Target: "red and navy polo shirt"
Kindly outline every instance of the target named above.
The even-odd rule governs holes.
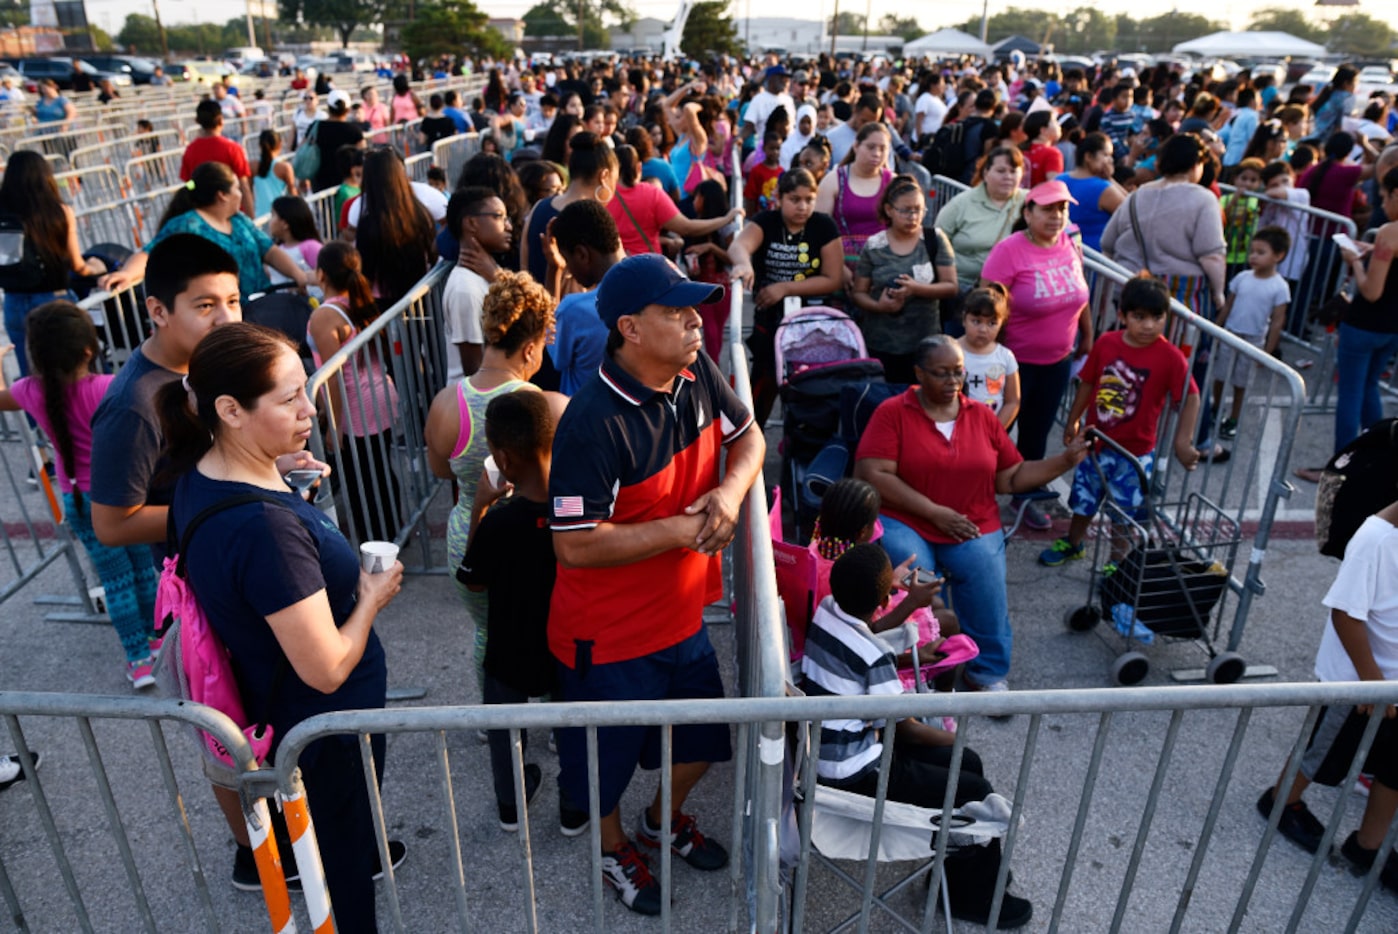
[[[557,533],[589,529],[605,522],[628,524],[673,517],[720,483],[719,452],[751,426],[753,418],[707,355],[701,352],[693,366],[681,372],[669,394],[646,387],[607,356],[599,368],[599,379],[587,381],[570,400],[555,435],[550,483],[550,527]],[[683,641],[699,629],[704,605],[722,597],[720,559],[681,547],[632,564],[606,568],[558,568],[551,604],[548,631],[549,650],[566,665],[574,667],[578,642],[591,642],[591,661],[602,664],[645,656]]]

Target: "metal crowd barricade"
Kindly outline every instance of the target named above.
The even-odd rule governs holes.
[[[408,156],[405,161],[405,168],[409,177],[410,181],[425,183],[428,181],[428,170],[434,165],[433,155],[430,151]]]
[[[129,197],[108,205],[77,212],[77,221],[80,244],[86,249],[101,243],[116,243],[138,251],[157,231],[160,219],[179,185],[172,185]]]
[[[37,439],[26,418],[16,413],[0,413],[0,486],[10,504],[0,507],[0,590],[0,605],[16,595],[59,559],[64,559],[73,591],[67,596],[37,596],[35,603],[65,608],[46,615],[51,619],[76,622],[105,621],[105,617],[98,614],[90,597],[87,579],[77,552],[78,546],[68,529],[60,522],[61,508],[56,491],[43,469],[38,456]],[[37,491],[24,488],[31,478],[39,485]]]
[[[129,160],[136,157],[164,151],[177,151],[182,149],[184,142],[176,131],[169,129],[131,136],[124,139],[72,151],[69,160],[75,170],[100,165],[111,165],[123,169]]]
[[[868,930],[878,894],[876,873],[868,871],[856,893],[842,899],[836,879],[812,863],[810,755],[823,722],[842,719],[885,722],[883,772],[887,773],[897,719],[955,717],[959,725],[952,753],[953,774],[983,716],[1023,716],[1018,762],[1007,756],[996,771],[1016,777],[1003,785],[1010,812],[994,899],[1002,899],[1011,869],[1036,893],[1036,918],[1050,930],[1164,930],[1159,902],[1174,906],[1169,929],[1234,930],[1255,902],[1291,915],[1285,929],[1378,929],[1394,912],[1384,903],[1369,905],[1380,874],[1377,866],[1363,879],[1317,885],[1353,797],[1342,792],[1326,810],[1326,833],[1302,880],[1267,866],[1281,811],[1254,824],[1250,761],[1242,756],[1274,732],[1285,740],[1265,747],[1284,768],[1278,797],[1285,799],[1322,706],[1376,705],[1341,788],[1352,787],[1380,724],[1384,705],[1398,702],[1398,683],[1361,683],[1239,685],[844,697],[782,697],[606,703],[563,703],[343,711],[310,718],[288,732],[278,752],[277,778],[283,799],[304,800],[297,762],[308,745],[323,736],[352,735],[359,737],[388,910],[378,920],[385,931],[416,930],[453,904],[460,930],[540,929],[539,916],[564,914],[578,930],[615,931],[625,923],[607,913],[601,877],[598,801],[592,794],[588,870],[590,923],[577,908],[589,902],[581,859],[568,861],[574,872],[536,881],[537,808],[523,799],[523,733],[529,729],[584,728],[591,776],[598,774],[597,729],[612,726],[661,727],[661,809],[670,809],[670,732],[676,724],[729,723],[737,729],[732,800],[720,799],[734,822],[734,840],[749,832],[751,848],[733,847],[726,899],[721,885],[687,872],[681,882],[709,915],[703,930],[751,931]],[[454,787],[448,736],[486,729],[509,730],[519,823],[520,884],[504,887],[478,883],[471,871],[457,802],[471,796]],[[404,899],[387,855],[389,827],[404,823],[384,802],[369,747],[373,734],[417,735],[434,741],[426,769],[395,756],[393,775],[412,774],[412,800],[433,796],[444,809],[439,833],[418,835],[430,855],[412,863],[414,900]],[[912,916],[898,930],[930,931],[936,916],[938,885],[903,898]],[[657,858],[662,930],[669,929],[674,860],[663,847]],[[929,827],[925,864],[935,880],[951,849],[945,834]],[[807,779],[801,800],[782,790],[781,764],[789,759]],[[809,741],[795,751],[782,733],[750,743],[769,724],[793,724]],[[880,781],[869,852],[877,853],[887,786]],[[796,821],[765,818],[767,799],[796,806]],[[1262,714],[1295,707],[1295,725],[1278,726]],[[302,878],[318,892],[323,884],[296,850]],[[785,875],[777,868],[783,847],[793,859]],[[1383,853],[1398,836],[1397,818],[1388,828]],[[421,742],[396,742],[390,750],[423,749]],[[1175,856],[1175,841],[1187,841],[1185,855]],[[1248,813],[1241,823],[1228,819],[1237,809]],[[944,800],[954,801],[954,778]],[[1110,926],[1102,912],[1114,905]]]
[[[452,136],[437,141],[432,148],[432,162],[445,171],[449,186],[455,186],[463,167],[470,158],[480,151],[479,135],[472,132]]]
[[[331,188],[309,195],[305,199],[310,209],[322,241],[327,243],[339,236],[339,217],[335,207],[335,196],[337,189]]]
[[[74,126],[64,130],[24,137],[16,141],[14,149],[26,149],[43,153],[47,155],[61,155],[66,159],[70,153],[78,149],[90,147],[123,138],[127,135],[125,127],[110,126],[88,127]]]
[[[34,846],[0,848],[0,892],[15,930],[29,931],[30,916],[44,929],[95,931],[113,926],[156,931],[158,916],[163,929],[220,931],[222,921],[200,854],[211,855],[208,840],[201,846],[194,833],[162,726],[164,722],[210,734],[227,749],[242,773],[244,819],[254,848],[268,919],[275,934],[297,930],[266,799],[275,794],[274,772],[258,770],[246,737],[226,715],[209,707],[181,701],[74,694],[0,692],[0,719],[6,723],[9,747],[21,757],[26,781],[7,795],[10,816],[5,829],[34,838]],[[164,788],[165,806],[133,813],[124,765],[127,748],[148,750],[140,781]],[[84,750],[89,768],[65,770],[53,741]],[[153,826],[169,830],[180,842],[174,849],[144,847]],[[308,820],[293,827],[294,847],[314,849],[314,834]],[[35,746],[49,749],[38,770],[31,766],[29,733],[41,736]],[[148,736],[142,743],[140,722],[146,722]],[[135,915],[119,920],[129,904]],[[319,862],[312,851],[303,866]],[[114,887],[124,894],[113,899]],[[167,889],[180,894],[169,899]]]
[[[1172,300],[1172,337],[1189,359],[1201,392],[1200,420],[1208,422],[1195,439],[1212,444],[1231,401],[1231,387],[1225,385],[1221,407],[1209,405],[1215,377],[1213,365],[1220,347],[1226,347],[1254,364],[1254,371],[1238,423],[1236,441],[1230,443],[1230,458],[1224,463],[1202,461],[1194,472],[1184,471],[1170,456],[1178,412],[1167,409],[1158,433],[1158,456],[1153,484],[1156,501],[1183,504],[1196,492],[1237,520],[1253,541],[1244,578],[1233,577],[1230,589],[1236,600],[1221,600],[1215,610],[1216,625],[1228,624],[1227,651],[1236,653],[1253,600],[1266,591],[1260,572],[1274,523],[1281,518],[1313,519],[1310,510],[1286,511],[1282,505],[1293,489],[1288,479],[1289,462],[1301,416],[1306,409],[1305,383],[1294,369]],[[1084,268],[1091,294],[1089,310],[1095,317],[1096,334],[1117,327],[1116,291],[1132,273],[1089,248],[1084,250]],[[929,197],[929,219],[968,186],[936,175]],[[1193,679],[1203,676],[1202,668],[1175,672],[1176,678]],[[1248,667],[1249,676],[1275,674],[1274,669],[1261,665]],[[1061,415],[1065,415],[1072,399],[1066,393]]]
[[[308,381],[307,391],[327,420],[324,435],[316,425],[311,442],[313,452],[336,466],[330,485],[323,485],[317,503],[338,516],[342,530],[354,546],[368,539],[389,539],[404,547],[409,538],[416,537],[421,559],[409,568],[418,573],[440,572],[432,553],[426,512],[443,482],[431,474],[424,435],[427,413],[436,394],[447,384],[446,344],[442,328],[441,293],[451,266],[440,263],[413,289],[319,367]],[[395,407],[374,375],[383,372],[392,378],[398,401]]]
[[[95,290],[77,304],[87,312],[97,329],[104,352],[103,358],[100,362],[104,371],[113,373],[120,369],[150,332],[150,318],[144,302],[144,293],[141,280],[128,284],[115,293],[105,290]]]
[[[127,195],[125,180],[115,168],[109,165],[98,165],[88,168],[56,173],[55,178],[62,198],[76,210],[97,207],[119,201]]]
[[[183,157],[183,146],[132,157],[125,164],[125,174],[130,183],[133,192],[143,193],[180,183],[179,172]]]

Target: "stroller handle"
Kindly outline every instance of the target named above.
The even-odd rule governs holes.
[[[1112,449],[1128,461],[1135,470],[1143,493],[1148,495],[1149,487],[1149,479],[1139,459],[1115,440],[1104,434],[1094,426],[1088,426],[1084,436],[1087,441],[1099,441]]]

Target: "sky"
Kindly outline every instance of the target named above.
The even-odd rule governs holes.
[[[1244,28],[1253,11],[1269,7],[1299,7],[1308,14],[1316,10],[1310,0],[1080,0],[1065,0],[1053,3],[1036,0],[990,0],[991,13],[1011,5],[1049,10],[1069,9],[1088,4],[1110,14],[1126,12],[1141,18],[1171,12],[1196,13],[1225,21],[1238,29]],[[167,24],[209,20],[221,22],[244,11],[243,2],[211,5],[204,0],[158,0],[162,18]],[[920,4],[919,21],[930,31],[940,27],[961,23],[981,14],[983,0],[938,0],[934,3]],[[86,0],[89,19],[101,28],[116,32],[129,12],[151,14],[150,0]],[[869,7],[875,22],[887,12],[905,13],[909,5],[891,0],[844,0],[841,8],[862,14]],[[773,0],[735,0],[732,13],[736,18],[778,15],[782,6]],[[532,5],[533,0],[477,0],[478,5],[492,16],[519,16]],[[678,4],[673,0],[630,0],[640,17],[672,18]],[[1392,22],[1398,19],[1398,0],[1361,0],[1360,10]],[[820,0],[826,18],[834,8],[834,0]]]

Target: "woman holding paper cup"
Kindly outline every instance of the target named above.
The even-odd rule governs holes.
[[[195,349],[186,379],[169,384],[158,397],[171,473],[178,476],[171,508],[175,538],[181,541],[193,519],[210,510],[184,548],[189,581],[212,627],[230,651],[248,712],[273,728],[272,762],[281,739],[299,722],[324,711],[384,707],[386,691],[386,657],[373,627],[377,615],[401,590],[402,566],[394,560],[382,574],[361,572],[359,557],[333,523],[288,487],[276,467],[277,457],[304,449],[317,411],[305,391],[305,375],[295,344],[275,330],[239,322],[210,332]],[[373,885],[378,859],[357,737],[319,739],[306,748],[299,761],[315,820],[322,858],[340,930],[375,930]],[[378,777],[383,775],[384,739],[377,735],[370,740]],[[393,841],[389,851],[396,865],[404,854],[403,844]]]

